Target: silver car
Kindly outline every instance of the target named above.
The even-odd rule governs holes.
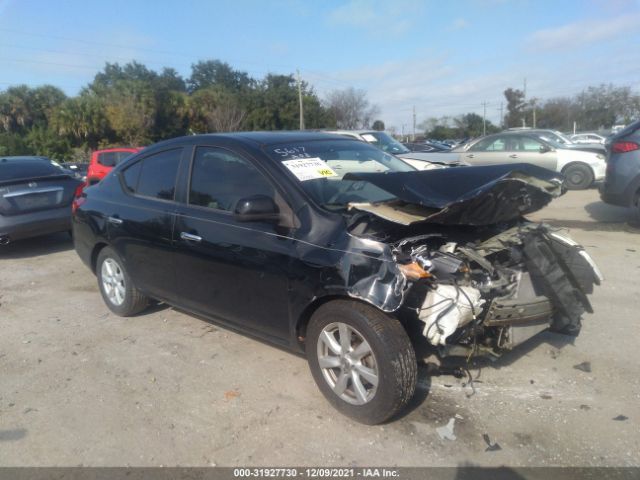
[[[593,183],[604,179],[606,167],[605,156],[600,153],[565,148],[561,145],[550,140],[543,139],[527,132],[503,132],[497,134],[481,137],[451,151],[459,155],[461,160],[472,165],[488,165],[512,163],[529,163],[562,173],[565,177],[565,186],[569,189],[585,189],[590,187]]]

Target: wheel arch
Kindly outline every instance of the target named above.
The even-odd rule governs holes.
[[[107,243],[103,242],[98,242],[93,248],[90,259],[91,263],[91,269],[94,274],[96,273],[97,262],[98,256],[101,250],[108,246]]]
[[[305,307],[297,318],[294,331],[297,344],[301,351],[305,351],[306,337],[306,333],[308,325],[314,313],[322,306],[330,302],[342,300],[356,302],[376,309],[385,314],[389,315],[389,312],[385,312],[371,303],[361,299],[344,294],[327,294],[327,295],[316,298]]]
[[[583,161],[575,160],[569,162],[562,167],[561,172],[564,176],[565,173],[570,167],[578,165],[586,166],[591,172],[593,177],[595,178],[595,172],[593,167],[588,163]]]

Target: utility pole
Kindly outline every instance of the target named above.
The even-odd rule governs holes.
[[[500,112],[500,128],[504,128],[503,113],[503,101],[502,103],[501,101],[499,110]]]
[[[483,111],[483,136],[487,135],[486,134],[486,109],[487,103],[485,100],[483,103],[482,101]]]
[[[533,127],[535,130],[536,126],[536,98],[532,99],[533,118]]]
[[[527,80],[525,76],[524,81],[523,96],[523,100],[526,100],[527,84]]]
[[[298,69],[297,71],[297,81],[298,85],[299,103],[299,127],[300,131],[305,129],[304,115],[303,106],[303,102],[301,85],[300,74]]]
[[[415,141],[416,123],[416,117],[415,104],[413,107],[413,128],[412,141]]]

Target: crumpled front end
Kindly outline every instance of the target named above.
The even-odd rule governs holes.
[[[602,277],[594,262],[580,245],[546,226],[529,223],[521,223],[509,229],[482,239],[467,239],[457,242],[435,235],[404,240],[395,245],[395,255],[401,261],[419,265],[425,274],[411,282],[411,301],[404,305],[408,310],[412,310],[420,324],[424,338],[444,355],[496,354],[519,345],[544,329],[571,334],[579,333],[583,312],[593,312],[587,296],[601,282]]]

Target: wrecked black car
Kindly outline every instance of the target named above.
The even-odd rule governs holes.
[[[562,193],[562,178],[553,172],[525,164],[420,171],[366,143],[326,133],[248,133],[190,136],[156,144],[127,159],[98,184],[86,189],[73,205],[74,244],[81,259],[95,272],[105,304],[118,315],[131,316],[142,312],[153,298],[308,356],[309,367],[321,391],[338,410],[364,423],[380,423],[401,411],[414,394],[417,374],[416,352],[430,351],[441,356],[499,355],[546,329],[577,335],[583,313],[592,311],[587,296],[601,280],[600,272],[583,248],[553,228],[527,221],[524,216],[539,209]]]

